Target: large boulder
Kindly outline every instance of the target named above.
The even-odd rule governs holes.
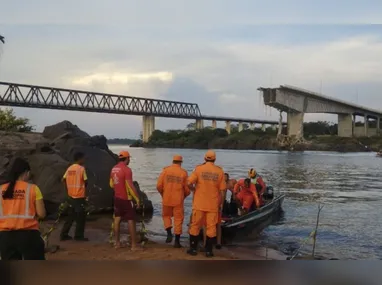
[[[46,127],[41,135],[31,143],[23,138],[23,135],[17,134],[13,140],[19,142],[20,147],[15,147],[8,135],[6,142],[9,145],[13,145],[13,149],[1,147],[0,152],[0,183],[4,183],[7,179],[7,170],[15,156],[21,156],[27,159],[31,165],[32,179],[40,188],[43,194],[47,210],[50,215],[56,213],[60,203],[64,202],[66,198],[65,190],[61,180],[64,173],[67,168],[73,161],[74,152],[81,151],[85,154],[85,166],[88,178],[89,203],[91,207],[92,212],[99,212],[112,210],[113,206],[113,192],[109,185],[110,172],[112,168],[117,162],[117,156],[108,148],[105,136],[94,136],[92,137],[68,121],[64,121],[57,124]],[[144,192],[140,190],[139,184],[135,182],[140,194],[142,200],[145,205],[145,213],[153,213],[153,205]],[[0,141],[0,146],[4,146],[3,139],[1,136]]]

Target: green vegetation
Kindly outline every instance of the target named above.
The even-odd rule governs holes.
[[[14,115],[13,109],[9,108],[3,110],[0,109],[0,130],[3,131],[24,132],[31,132],[34,128],[34,127],[30,125],[29,119],[25,118],[19,118]]]
[[[107,143],[110,144],[126,145],[130,145],[134,144],[139,140],[135,139],[121,138],[115,138],[111,139],[107,139]]]
[[[154,131],[150,138],[148,143],[144,146],[153,147],[178,148],[195,148],[199,149],[214,148],[239,149],[243,149],[262,148],[262,146],[257,144],[260,142],[269,141],[275,138],[276,132],[269,127],[264,133],[261,129],[249,130],[244,130],[240,133],[234,128],[229,135],[225,129],[213,129],[208,127],[200,130],[170,130],[165,132],[158,130]]]
[[[225,129],[212,129],[210,126],[200,130],[195,130],[195,124],[188,124],[185,130],[154,131],[147,144],[143,144],[140,140],[131,146],[142,147],[185,148],[208,149],[206,148],[225,149],[246,149],[269,150],[278,150],[282,148],[277,140],[277,135],[276,130],[271,127],[264,130],[257,128],[252,130],[247,126],[243,126],[243,131],[238,132],[238,125],[231,125],[231,134],[228,134]],[[337,125],[326,122],[314,122],[304,123],[304,133],[307,143],[294,146],[295,150],[345,151],[372,151],[379,150],[382,146],[382,138],[378,137],[366,138],[342,138],[337,136]],[[282,133],[286,134],[286,128],[284,128]]]

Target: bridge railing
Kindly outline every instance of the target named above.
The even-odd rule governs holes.
[[[5,82],[0,82],[0,105],[6,106],[69,110],[105,113],[110,113],[136,115],[144,115],[160,117],[166,117],[190,119],[201,118],[201,113],[198,104],[163,100],[100,93],[88,91],[73,90],[42,86],[29,85]]]

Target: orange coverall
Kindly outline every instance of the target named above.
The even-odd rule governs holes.
[[[265,204],[265,202],[262,195],[263,195],[266,189],[266,185],[261,176],[257,175],[256,176],[256,177],[251,179],[251,183],[255,185],[256,187],[256,184],[259,184],[261,188],[258,192],[258,196],[260,201],[260,204],[263,205]]]
[[[210,238],[215,238],[217,233],[216,228],[219,218],[219,208],[221,204],[222,196],[222,191],[226,190],[226,183],[224,179],[224,173],[223,169],[212,162],[205,162],[204,164],[198,165],[188,179],[188,184],[194,184],[196,185],[194,194],[191,223],[189,233],[193,236],[198,236],[205,221],[206,225],[206,235]]]
[[[235,185],[234,190],[236,197],[241,203],[243,207],[247,210],[250,210],[254,200],[256,204],[257,209],[258,208],[260,207],[260,202],[256,188],[254,184],[250,183],[250,184],[249,188],[245,186],[244,179],[240,179]]]
[[[182,227],[184,219],[184,200],[190,193],[189,186],[188,188],[187,181],[188,175],[187,171],[177,164],[171,164],[173,165],[164,168],[158,179],[157,184],[157,191],[161,194],[162,198],[162,216],[164,224],[165,229],[172,228],[172,222],[171,218],[174,217],[174,231],[175,235],[182,235]]]

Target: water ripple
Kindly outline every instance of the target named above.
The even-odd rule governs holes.
[[[246,177],[248,169],[255,167],[268,183],[272,184],[276,190],[286,195],[283,208],[285,212],[282,220],[270,226],[262,232],[259,239],[249,235],[244,239],[236,242],[243,246],[262,244],[275,245],[287,253],[291,253],[298,248],[301,241],[308,236],[315,226],[318,202],[326,204],[321,214],[316,251],[320,255],[348,259],[379,259],[382,255],[382,247],[380,241],[382,234],[382,223],[380,218],[382,214],[382,182],[381,169],[382,159],[376,157],[370,153],[354,153],[346,154],[330,152],[315,152],[293,153],[274,151],[251,151],[217,150],[217,164],[221,166],[236,179]],[[190,172],[198,164],[203,162],[204,151],[184,149],[151,149],[135,148],[130,150],[133,156],[131,166],[134,172],[134,178],[148,194],[155,205],[155,216],[149,226],[149,230],[159,234],[163,232],[161,217],[161,199],[156,190],[156,179],[164,166],[170,164],[173,154],[181,154],[184,158],[184,168]],[[184,228],[185,233],[191,206],[192,197],[188,197],[185,202],[186,216]],[[308,254],[311,249],[311,242],[302,251]],[[110,147],[115,152],[121,151],[122,146]]]

